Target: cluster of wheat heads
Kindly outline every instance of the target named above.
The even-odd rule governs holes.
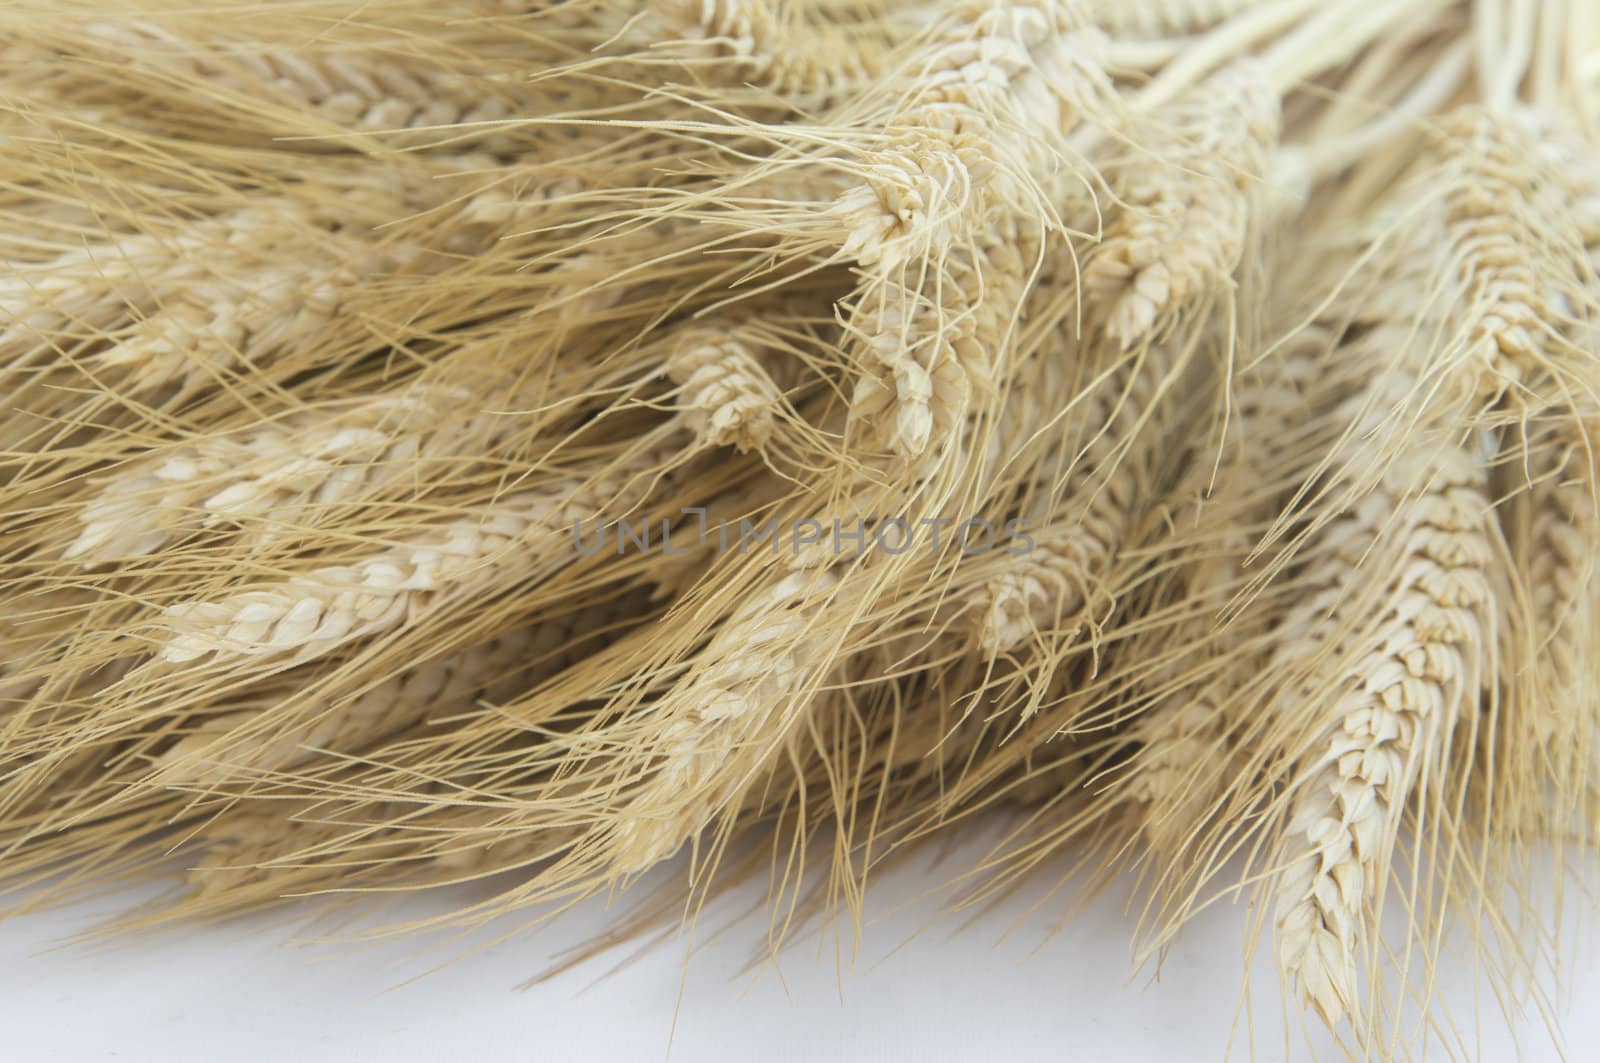
[[[979,813],[1008,809],[1015,827],[957,889],[961,904],[998,896],[1063,856],[1096,886],[1125,871],[1149,896],[1139,934],[1154,953],[1211,900],[1247,892],[1289,987],[1356,1050],[1400,1052],[1402,1003],[1428,1005],[1434,965],[1454,927],[1509,986],[1545,962],[1535,852],[1582,859],[1600,806],[1600,604],[1589,571],[1600,548],[1600,86],[1600,19],[1584,0],[931,0],[379,1],[183,4],[168,0],[36,0],[0,12],[0,863],[11,911],[52,904],[189,859],[185,892],[135,923],[218,916],[308,893],[421,888],[494,875],[495,893],[446,922],[467,926],[513,909],[556,911],[689,851],[688,911],[745,875],[774,875],[775,922],[855,911],[876,868]],[[1378,932],[1384,910],[1404,914],[1404,942]]]

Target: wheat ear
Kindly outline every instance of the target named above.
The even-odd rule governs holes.
[[[1195,461],[1173,495],[1177,502],[1170,524],[1173,537],[1158,547],[1156,567],[1172,570],[1170,594],[1177,622],[1154,625],[1131,658],[1162,663],[1134,687],[1151,701],[1129,730],[1137,744],[1127,794],[1139,807],[1139,823],[1152,854],[1176,864],[1206,816],[1235,782],[1228,754],[1239,719],[1239,694],[1264,663],[1264,633],[1281,613],[1259,600],[1224,624],[1228,604],[1245,584],[1256,531],[1276,517],[1282,492],[1262,485],[1283,484],[1301,457],[1283,442],[1312,411],[1306,399],[1312,378],[1321,372],[1318,341],[1294,343],[1285,358],[1250,371],[1239,390],[1237,406],[1224,428],[1219,462]]]
[[[1539,430],[1529,441],[1526,473],[1531,479],[1512,502],[1526,512],[1526,539],[1516,543],[1515,560],[1536,621],[1537,660],[1525,666],[1540,677],[1539,701],[1521,715],[1548,765],[1576,765],[1583,771],[1598,742],[1594,729],[1600,718],[1593,687],[1593,671],[1600,631],[1591,582],[1600,552],[1600,513],[1597,509],[1594,440],[1582,421],[1562,419]]]
[[[404,474],[407,462],[419,455],[419,429],[467,394],[460,388],[411,388],[398,395],[382,395],[335,415],[298,415],[235,435],[221,435],[181,444],[116,473],[78,515],[83,528],[63,556],[91,565],[153,553],[187,527],[270,515],[277,526],[290,525],[303,507],[329,505],[355,495],[375,481]]]
[[[616,826],[616,868],[621,871],[639,871],[671,856],[757,781],[808,707],[831,641],[812,630],[813,616],[839,585],[836,573],[825,570],[790,573],[751,598],[726,620],[698,660],[703,663],[669,697],[673,709],[667,727],[653,747],[660,759],[644,785],[631,797]]]
[[[1473,711],[1493,653],[1494,623],[1487,569],[1494,559],[1487,528],[1490,511],[1484,470],[1474,455],[1457,446],[1405,454],[1392,465],[1373,494],[1325,528],[1322,539],[1329,551],[1313,593],[1280,630],[1291,646],[1324,644],[1334,650],[1301,689],[1332,699],[1322,740],[1313,747],[1294,794],[1282,874],[1276,886],[1280,965],[1330,1026],[1357,1007],[1357,958],[1405,805],[1418,781],[1439,771],[1455,723]],[[1382,597],[1360,596],[1383,612],[1378,625],[1353,644],[1316,635],[1316,630],[1353,624],[1335,605],[1347,587],[1381,585]],[[1398,549],[1384,555],[1381,567],[1364,571],[1357,564],[1392,524],[1399,532]]]
[[[764,347],[759,327],[694,327],[676,339],[663,367],[667,376],[682,387],[678,397],[687,424],[703,445],[734,446],[741,452],[764,449],[774,430],[776,417],[783,408],[783,392],[773,375],[781,369],[777,358]]]
[[[972,403],[994,394],[1005,367],[1041,239],[1028,226],[998,217],[993,227],[969,246],[952,251],[916,290],[893,285],[867,296],[870,322],[863,336],[868,361],[852,395],[851,413],[869,445],[890,448],[907,460],[938,451],[961,426]]]
[[[1458,416],[1464,403],[1481,415],[1507,396],[1530,414],[1539,414],[1554,396],[1533,391],[1534,382],[1581,380],[1584,368],[1560,330],[1563,321],[1593,314],[1590,253],[1584,243],[1582,162],[1567,155],[1559,137],[1526,116],[1507,116],[1469,107],[1448,113],[1438,123],[1441,135],[1401,194],[1380,202],[1359,232],[1360,252],[1372,262],[1337,298],[1349,322],[1380,325],[1408,346],[1427,345],[1431,352],[1418,367],[1422,385],[1414,412],[1435,423],[1443,416]],[[1395,175],[1374,167],[1390,185]]]
[[[670,466],[677,451],[669,447],[639,450],[625,464],[609,466],[592,476],[562,479],[512,494],[466,518],[417,534],[404,543],[351,563],[327,567],[215,601],[185,602],[165,608],[161,617],[168,634],[158,652],[161,660],[177,664],[213,654],[220,658],[313,658],[349,641],[399,627],[435,601],[498,585],[510,572],[538,570],[554,562],[574,525],[599,513],[625,514],[644,498],[655,473]]]
[[[689,54],[718,61],[727,78],[764,87],[786,97],[808,99],[823,107],[871,83],[883,72],[889,43],[871,26],[840,27],[826,21],[804,22],[794,17],[794,9],[765,0],[651,0],[651,12],[673,36],[700,46]]]
[[[302,726],[266,734],[255,728],[262,710],[241,710],[207,718],[159,758],[156,782],[173,787],[214,786],[243,770],[250,773],[290,771],[311,761],[319,749],[345,753],[367,750],[427,719],[447,717],[470,710],[479,700],[502,701],[573,664],[587,637],[644,613],[639,594],[582,608],[407,669],[341,703],[318,710],[304,710]]]
[[[1137,38],[1154,38],[1177,37],[1207,30],[1255,7],[1264,5],[1270,0],[1091,0],[1089,8],[1096,24],[1116,37]]]
[[[320,49],[230,46],[225,40],[189,39],[150,21],[98,22],[84,27],[83,42],[115,50],[121,60],[219,85],[241,93],[258,93],[263,89],[296,107],[307,109],[328,121],[350,129],[380,131],[494,121],[512,114],[511,84],[485,77],[472,77],[425,62],[397,63],[381,53],[365,54],[359,49]]]
[[[1449,241],[1459,261],[1460,281],[1470,313],[1469,351],[1480,394],[1491,399],[1534,372],[1542,362],[1549,308],[1545,306],[1539,268],[1529,251],[1536,237],[1527,222],[1529,210],[1525,181],[1536,145],[1509,121],[1483,111],[1453,114],[1445,126],[1447,138],[1447,166],[1459,174],[1445,198],[1445,220]]]
[[[126,336],[98,356],[97,362],[121,376],[131,394],[173,384],[189,392],[243,370],[257,369],[311,341],[338,318],[347,291],[365,279],[390,273],[419,257],[420,249],[401,245],[386,249],[346,237],[320,269],[303,261],[292,264],[271,263],[262,268],[243,260],[235,264],[237,272],[201,277],[179,294],[170,297]]]
[[[200,277],[200,263],[209,261],[217,248],[237,242],[271,242],[268,235],[311,222],[305,210],[288,201],[238,211],[187,225],[169,233],[143,232],[123,234],[100,244],[63,251],[50,260],[24,265],[0,280],[0,364],[16,361],[35,351],[47,351],[63,332],[80,330],[85,338],[116,329],[155,310],[163,294]]]
[[[240,737],[261,714],[255,710],[242,710],[209,717],[158,759],[156,782],[176,787],[216,784],[241,771],[272,772],[293,769],[313,759],[319,749],[353,753],[402,731],[431,715],[448,715],[469,709],[493,681],[511,675],[529,657],[534,644],[534,632],[520,631],[406,670],[326,713],[302,733]]]
[[[204,848],[185,874],[188,891],[184,906],[204,912],[211,903],[229,903],[240,909],[272,901],[328,872],[317,860],[328,858],[329,850],[340,852],[340,879],[349,877],[351,858],[346,852],[361,844],[368,859],[404,859],[407,855],[400,846],[385,845],[381,828],[365,828],[328,820],[326,806],[314,802],[263,800],[240,803],[213,819],[204,834]],[[393,815],[404,810],[384,808]]]
[[[995,391],[994,367],[1004,365],[1003,351],[1040,250],[1065,161],[1064,140],[1086,115],[1108,107],[1112,94],[1103,70],[1104,36],[1085,25],[1069,4],[995,3],[960,4],[908,66],[907,100],[886,117],[882,140],[868,151],[859,166],[868,179],[840,196],[832,208],[845,235],[840,253],[859,262],[865,274],[851,323],[865,353],[852,406],[868,447],[889,447],[907,460],[943,449],[975,395]]]
[[[1139,155],[1110,170],[1107,177],[1119,199],[1114,220],[1085,264],[1083,284],[1093,303],[1099,306],[1106,334],[1126,350],[1155,332],[1162,321],[1212,294],[1225,291],[1243,254],[1270,153],[1277,141],[1281,124],[1279,98],[1262,69],[1248,59],[1232,64],[1153,117],[1147,134],[1139,138]]]
[[[1128,777],[1126,796],[1138,809],[1139,825],[1150,850],[1159,860],[1176,861],[1232,779],[1226,778],[1231,729],[1238,717],[1231,704],[1261,655],[1246,639],[1242,621],[1223,627],[1220,614],[1233,593],[1244,583],[1244,563],[1253,544],[1239,527],[1224,527],[1215,546],[1203,537],[1188,543],[1213,552],[1183,563],[1176,590],[1185,602],[1185,619],[1175,627],[1156,626],[1141,659],[1164,662],[1147,678],[1141,678],[1135,687],[1152,698],[1129,729],[1129,737],[1139,744]],[[1237,503],[1224,497],[1181,509],[1173,523],[1179,530],[1216,528],[1218,511],[1247,528]],[[1252,632],[1259,630],[1261,609],[1252,610]],[[1224,486],[1223,491],[1246,486],[1235,483]]]
[[[907,264],[933,260],[982,228],[989,206],[999,199],[1017,205],[1039,199],[1027,192],[1059,165],[1059,141],[1099,99],[1107,96],[1102,68],[1104,40],[1065,4],[967,2],[957,5],[904,71],[909,99],[885,116],[882,135],[857,165],[867,179],[840,196],[831,209],[845,237],[841,253],[887,278]]]
[[[981,593],[974,613],[978,645],[990,657],[1011,651],[1042,631],[1056,630],[1064,620],[1078,624],[1095,588],[1102,585],[1120,546],[1143,505],[1149,502],[1159,466],[1172,447],[1162,436],[1162,417],[1180,358],[1175,350],[1159,344],[1093,384],[1087,400],[1073,418],[1090,436],[1079,452],[1040,462],[1046,475],[1065,475],[1064,485],[1047,480],[1037,483],[1023,519],[1030,532],[1032,548],[1009,559],[1006,568],[992,577]]]

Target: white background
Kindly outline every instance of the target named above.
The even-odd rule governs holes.
[[[1246,1031],[1226,1054],[1243,989],[1245,908],[1222,904],[1204,912],[1172,951],[1158,981],[1130,971],[1131,926],[1127,889],[1114,888],[1051,934],[1070,901],[1058,897],[1030,916],[1038,891],[971,919],[940,917],[928,889],[949,880],[975,851],[927,855],[873,885],[862,952],[851,968],[814,929],[780,955],[780,963],[746,970],[765,940],[765,919],[739,921],[685,963],[685,943],[678,937],[618,965],[638,950],[622,948],[529,990],[515,988],[567,948],[603,930],[629,903],[591,903],[543,927],[461,957],[469,942],[409,939],[371,943],[310,941],[341,930],[304,903],[226,923],[60,947],[59,940],[131,904],[134,894],[0,924],[0,1057],[19,1060],[422,1060],[1013,1060],[1174,1061],[1252,1058]],[[1507,1026],[1490,998],[1476,1008],[1464,963],[1442,971],[1439,992],[1468,1027],[1467,1042],[1484,1061],[1562,1059],[1536,1014]],[[1251,972],[1256,1060],[1283,1060],[1287,1027],[1295,1059],[1341,1058],[1315,1026],[1285,1019],[1269,956],[1262,955]],[[1566,975],[1557,1003],[1569,1060],[1600,1060],[1600,1016],[1573,1004],[1600,991],[1591,949]],[[380,912],[386,921],[437,914],[467,894],[398,900]],[[734,906],[723,905],[701,923],[726,925]],[[1479,1034],[1469,1032],[1473,1011],[1481,1013]],[[764,883],[741,899],[758,904]],[[1451,1058],[1435,1046],[1426,1058]]]

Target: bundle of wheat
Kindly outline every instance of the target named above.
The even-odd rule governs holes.
[[[731,848],[772,846],[778,875],[819,875],[814,913],[856,902],[870,872],[984,809],[1021,808],[1019,825],[962,884],[962,899],[993,897],[1067,850],[1096,887],[1126,871],[1150,894],[1141,932],[1153,955],[1213,896],[1259,890],[1287,988],[1370,1057],[1406,1055],[1393,1013],[1424,984],[1457,918],[1499,978],[1515,981],[1542,944],[1506,930],[1539,846],[1590,846],[1600,783],[1596,440],[1600,394],[1600,24],[1583,0],[1336,0],[801,0],[484,0],[211,4],[224,19],[169,0],[36,0],[0,11],[0,405],[0,835],[13,905],[33,909],[192,852],[188,894],[133,923],[230,914],[317,889],[423,888],[516,869],[458,920],[606,892],[689,849],[691,909],[766,864]],[[1406,943],[1380,935],[1388,892],[1408,918]]]

